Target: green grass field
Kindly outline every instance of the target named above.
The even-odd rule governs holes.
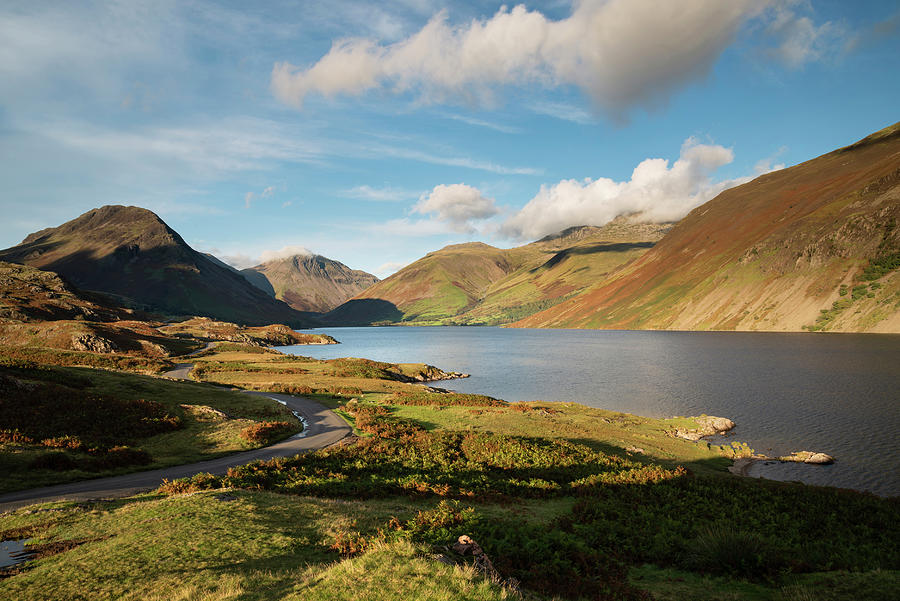
[[[696,424],[689,418],[658,420],[556,402],[511,403],[478,395],[440,394],[399,380],[423,368],[353,360],[321,361],[225,345],[199,357],[202,377],[246,388],[299,390],[335,407],[355,428],[359,438],[326,450],[232,469],[222,477],[203,475],[167,484],[154,493],[123,500],[52,504],[0,514],[0,538],[30,538],[40,558],[0,579],[0,599],[269,599],[552,599],[748,601],[891,600],[900,586],[900,526],[897,521],[898,500],[841,490],[738,478],[726,472],[733,449],[675,439],[669,432]],[[181,383],[100,370],[91,374],[91,385],[125,399],[151,396],[174,407],[189,390],[197,402],[229,412],[251,411],[242,395],[199,384]],[[479,542],[497,571],[491,580],[448,546],[464,533]],[[154,454],[179,445],[159,437],[183,435],[177,430],[159,436]],[[63,376],[88,370],[54,368]]]

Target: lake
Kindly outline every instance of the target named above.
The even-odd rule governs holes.
[[[389,362],[425,362],[446,370],[470,373],[471,378],[436,384],[459,392],[482,393],[509,401],[530,400],[572,401],[595,407],[653,417],[689,416],[703,413],[731,418],[737,425],[731,437],[771,456],[802,450],[824,452],[837,457],[834,466],[755,463],[749,475],[865,490],[881,495],[900,495],[900,335],[781,333],[624,331],[484,328],[480,327],[373,327],[365,328],[322,328],[314,331],[335,337],[341,345],[281,347],[281,351],[321,358],[360,357]]]

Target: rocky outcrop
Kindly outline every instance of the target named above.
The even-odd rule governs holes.
[[[778,461],[787,462],[793,462],[820,465],[826,465],[834,463],[834,458],[827,454],[821,452],[801,451],[794,452],[787,456],[782,456],[777,458]]]
[[[70,344],[71,350],[82,351],[87,351],[101,353],[111,353],[119,350],[117,345],[111,341],[102,337],[90,334],[74,335]]]
[[[434,366],[428,365],[424,365],[424,367],[416,373],[410,374],[410,382],[426,382],[467,378],[471,375],[458,372],[446,372]]]
[[[802,463],[812,465],[829,465],[834,463],[835,458],[825,453],[806,451],[798,451],[786,456],[775,457],[771,457],[759,454],[755,454],[749,457],[742,457],[735,460],[732,466],[728,468],[731,473],[741,476],[748,476],[750,468],[757,461],[775,462]]]
[[[736,427],[733,421],[727,418],[710,416],[701,416],[690,418],[698,424],[698,428],[676,428],[673,433],[674,436],[688,440],[697,441],[704,437],[722,434]]]
[[[165,326],[159,329],[164,333],[175,336],[186,336],[209,341],[222,341],[239,343],[262,347],[275,346],[284,346],[302,344],[338,344],[337,340],[330,336],[322,334],[314,334],[297,332],[287,325],[277,324],[254,327],[248,327],[229,322],[218,321],[202,317],[195,317],[190,319]]]

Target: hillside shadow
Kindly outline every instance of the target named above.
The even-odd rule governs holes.
[[[276,292],[273,286],[266,276],[258,272],[251,269],[247,269],[240,272],[243,277],[250,283],[264,292],[268,295],[274,298],[276,296]]]
[[[686,460],[670,459],[637,453],[629,453],[625,447],[590,439],[580,438],[565,438],[570,442],[583,445],[603,453],[646,464],[656,464],[672,470],[680,465],[694,473],[703,474],[714,474],[719,475],[727,473],[727,469],[732,461],[725,456],[700,458],[692,460]]]
[[[542,270],[552,268],[571,256],[592,254],[608,252],[625,252],[638,249],[648,249],[654,246],[654,242],[637,242],[633,243],[601,243],[570,248],[558,252],[541,266],[532,269],[529,273],[535,273]]]
[[[37,241],[15,246],[0,251],[0,261],[23,264],[27,261],[36,259],[47,252],[53,251],[63,244],[60,242],[44,242]]]
[[[381,322],[398,322],[403,318],[403,314],[396,305],[389,301],[382,299],[355,299],[348,301],[321,317],[322,324],[333,326],[366,326]]]

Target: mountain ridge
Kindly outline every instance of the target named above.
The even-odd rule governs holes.
[[[429,253],[322,317],[325,323],[347,325],[378,323],[494,325],[511,322],[528,311],[535,312],[563,299],[588,285],[593,277],[644,253],[671,225],[633,224],[623,217],[603,227],[578,226],[518,247],[502,249],[480,242],[453,244]]]
[[[29,235],[19,245],[0,251],[0,259],[58,273],[83,290],[101,292],[136,307],[178,315],[202,315],[248,324],[283,322],[299,326],[309,324],[309,317],[266,295],[250,284],[239,274],[225,268],[190,247],[183,238],[154,213],[141,207],[108,205],[87,212],[57,227],[44,229]]]
[[[275,298],[284,301],[294,309],[315,312],[327,312],[379,281],[377,277],[361,270],[352,269],[340,262],[317,254],[301,254],[272,260],[240,271],[249,282]]]
[[[517,327],[574,327],[578,328],[795,331],[802,330],[871,331],[900,331],[897,303],[900,285],[895,267],[874,280],[862,279],[867,267],[895,255],[900,247],[898,229],[888,227],[900,217],[900,122],[876,132],[855,143],[728,190],[688,214],[661,242],[637,261],[620,269],[578,296],[511,324]]]

